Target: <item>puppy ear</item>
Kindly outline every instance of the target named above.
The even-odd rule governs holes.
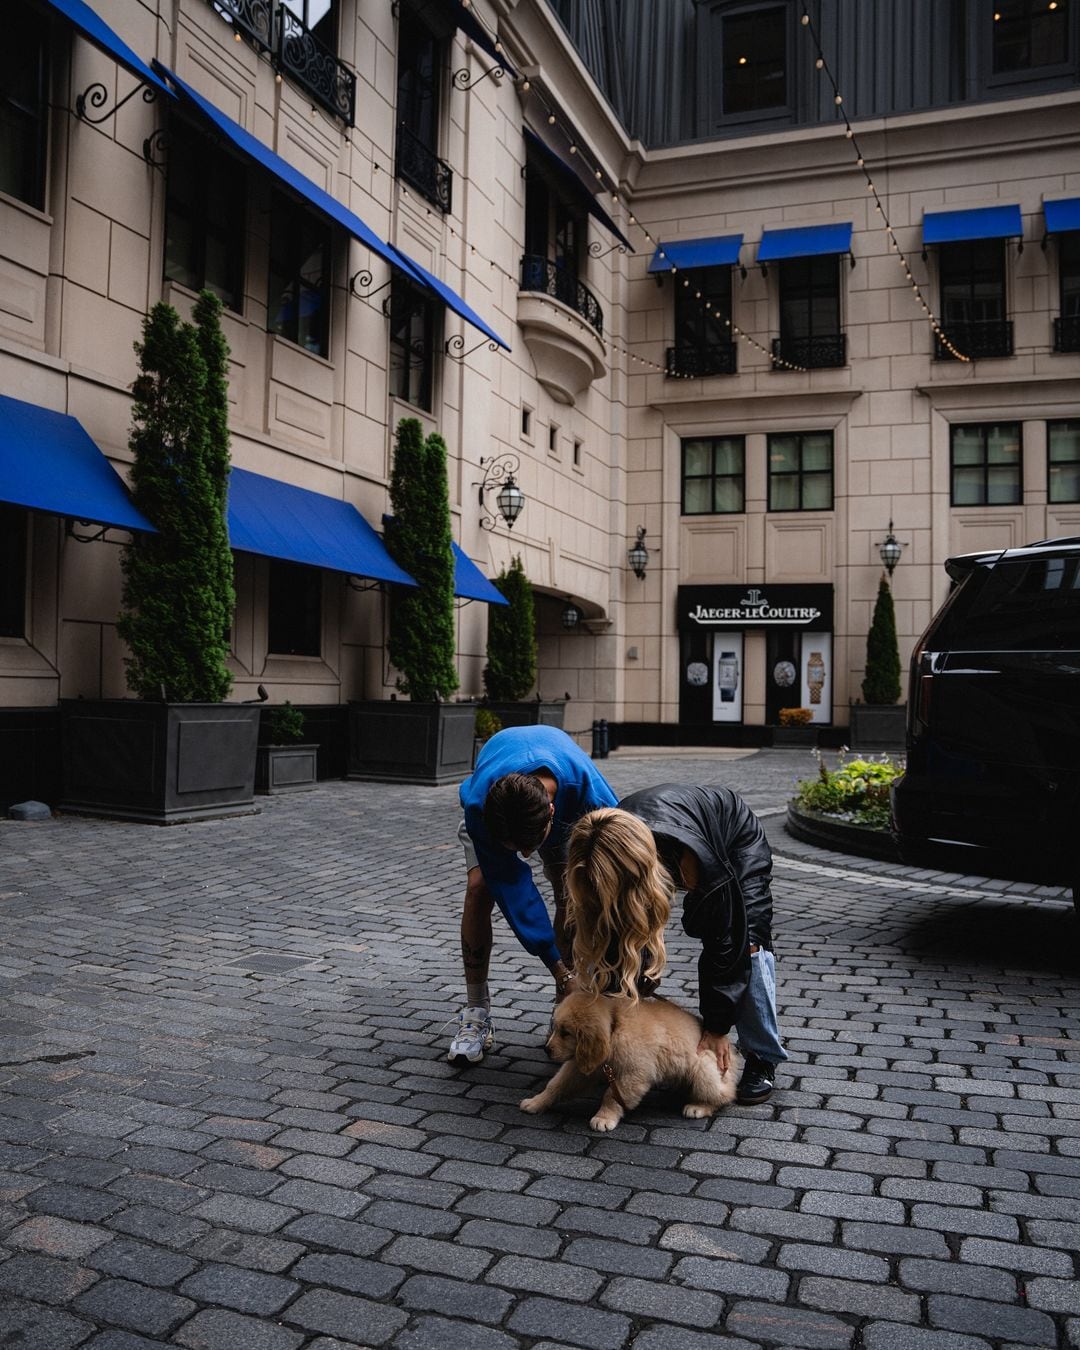
[[[596,1005],[581,1021],[578,1027],[576,1057],[578,1066],[583,1074],[595,1073],[610,1056],[611,1047],[610,1018],[604,1015],[601,998]]]

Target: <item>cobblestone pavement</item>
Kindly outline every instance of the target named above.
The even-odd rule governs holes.
[[[164,829],[71,819],[0,827],[0,1345],[20,1349],[342,1350],[358,1346],[476,1350],[569,1346],[600,1350],[702,1350],[753,1346],[915,1350],[1080,1346],[1080,1069],[1074,917],[1061,893],[926,873],[819,852],[787,838],[778,813],[796,776],[813,771],[806,755],[772,751],[743,756],[614,756],[605,766],[617,791],[668,779],[736,785],[765,816],[775,846],[780,1008],[791,1057],[767,1106],[729,1109],[713,1122],[684,1121],[673,1098],[656,1093],[610,1136],[588,1131],[589,1104],[530,1118],[516,1104],[551,1073],[541,1046],[550,1008],[548,980],[499,925],[493,970],[498,1046],[483,1065],[461,1069],[445,1062],[446,1022],[460,1006],[457,926],[462,888],[455,790],[331,783],[302,796],[267,800],[258,817]],[[673,932],[667,993],[693,1003],[694,944]]]

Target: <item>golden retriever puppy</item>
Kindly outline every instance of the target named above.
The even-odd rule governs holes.
[[[600,1107],[589,1123],[597,1131],[612,1131],[626,1112],[636,1107],[651,1088],[664,1084],[689,1088],[689,1098],[682,1115],[691,1118],[706,1118],[735,1099],[739,1068],[734,1050],[730,1069],[721,1075],[714,1053],[697,1053],[703,1026],[698,1018],[665,999],[633,1000],[623,995],[599,995],[578,991],[569,995],[555,1008],[553,1029],[547,1043],[548,1055],[562,1066],[541,1093],[521,1101],[520,1108],[529,1113],[544,1112],[562,1098],[579,1095],[600,1075],[607,1084]]]

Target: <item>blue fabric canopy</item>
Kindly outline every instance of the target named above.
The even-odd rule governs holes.
[[[692,269],[717,266],[731,266],[738,262],[743,236],[739,234],[664,243],[658,247],[648,267],[648,273],[668,272],[674,267],[681,269]]]
[[[450,0],[456,26],[464,32],[496,61],[512,79],[517,79],[517,72],[504,55],[497,50],[495,40],[476,16],[461,0]]]
[[[510,346],[480,318],[464,299],[409,256],[392,245],[387,245],[392,255],[391,261],[415,281],[433,291],[446,306],[500,347],[510,352]]]
[[[537,134],[525,126],[524,135],[527,146],[535,150],[542,160],[553,172],[572,199],[577,201],[632,253],[636,250],[600,204],[593,189],[589,187],[572,167]]]
[[[816,256],[846,254],[850,252],[853,227],[851,222],[837,223],[766,229],[758,246],[757,263],[763,263]]]
[[[85,522],[154,533],[154,526],[132,503],[122,479],[75,417],[0,395],[0,501]]]
[[[236,550],[413,587],[416,581],[390,558],[380,537],[352,504],[235,467],[230,474],[227,517],[231,547]]]
[[[48,0],[52,8],[66,19],[86,38],[96,46],[121,64],[143,82],[171,95],[167,85],[135,53],[103,19],[83,0]]]
[[[1022,219],[1019,205],[1013,204],[959,210],[923,213],[923,244],[930,245],[991,239],[1022,237]]]
[[[489,604],[506,606],[510,603],[456,543],[452,541],[455,565],[454,588],[454,595],[461,598],[482,601]]]
[[[1044,215],[1047,234],[1057,234],[1080,230],[1080,198],[1074,198],[1044,202]]]

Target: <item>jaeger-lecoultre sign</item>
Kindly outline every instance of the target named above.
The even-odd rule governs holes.
[[[678,624],[681,631],[716,628],[756,628],[788,626],[814,631],[832,631],[833,589],[829,585],[763,584],[754,586],[682,586],[678,592]]]

